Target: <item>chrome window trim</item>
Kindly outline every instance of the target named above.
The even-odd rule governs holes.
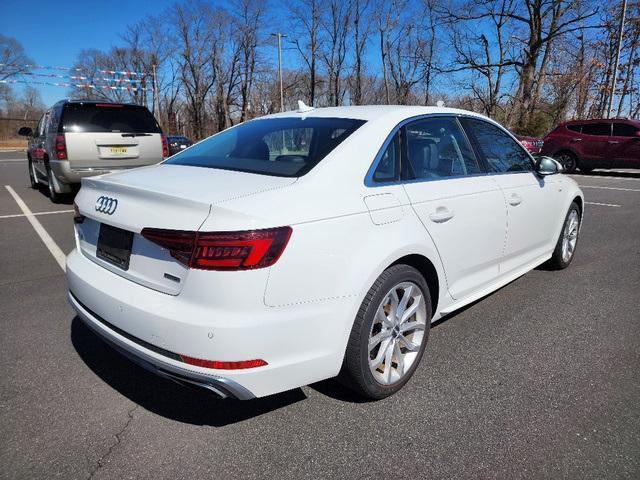
[[[409,123],[424,119],[442,117],[451,117],[457,122],[469,144],[471,145],[475,155],[476,153],[464,127],[459,123],[459,118],[469,118],[482,121],[498,127],[502,131],[506,133],[523,150],[535,166],[535,160],[532,156],[509,131],[497,123],[478,116],[465,114],[451,113],[434,113],[432,114],[422,114],[407,118],[398,123],[391,131],[383,143],[375,157],[365,177],[364,182],[365,186],[371,188],[427,182],[442,181],[469,178],[489,176],[521,174],[535,174],[535,170],[511,172],[492,172],[486,171],[478,174],[468,175],[459,175],[433,179],[426,179],[398,180],[383,182],[375,181],[373,177],[375,171],[385,152],[393,138],[399,131],[403,127]],[[481,167],[485,168],[485,162],[482,158]],[[402,165],[400,165],[400,175],[402,172]]]

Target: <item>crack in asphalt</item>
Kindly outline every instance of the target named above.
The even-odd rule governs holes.
[[[98,460],[95,468],[92,470],[87,478],[88,480],[92,479],[97,472],[102,468],[106,459],[110,456],[113,451],[121,442],[121,435],[124,433],[131,423],[134,417],[133,415],[134,411],[140,407],[136,404],[133,408],[127,411],[128,418],[126,423],[124,425],[114,436],[115,442],[110,445],[108,449]]]

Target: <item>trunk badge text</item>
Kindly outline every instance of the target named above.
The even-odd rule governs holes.
[[[118,200],[116,199],[104,196],[100,196],[97,200],[95,204],[95,210],[98,212],[103,213],[108,215],[112,215],[115,211],[118,204]]]

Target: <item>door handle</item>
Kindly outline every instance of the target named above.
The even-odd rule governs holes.
[[[574,138],[569,141],[572,143],[579,142],[583,140],[580,138]]]
[[[442,223],[447,221],[454,217],[454,211],[449,209],[445,207],[439,206],[441,207],[437,207],[435,212],[429,215],[430,220],[436,223]]]
[[[609,144],[617,144],[621,143],[618,141],[610,140],[606,142]]]
[[[513,206],[517,206],[518,205],[522,202],[522,197],[519,195],[514,193],[510,195],[508,199],[508,203]]]

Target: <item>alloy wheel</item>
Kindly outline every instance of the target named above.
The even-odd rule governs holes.
[[[410,369],[417,357],[424,339],[427,319],[426,306],[421,288],[413,282],[402,282],[393,287],[386,295],[378,307],[371,329],[368,342],[369,367],[375,380],[382,385],[390,385],[399,381]]]
[[[565,263],[569,261],[574,253],[577,241],[579,226],[579,219],[577,210],[572,210],[567,218],[563,231],[562,248],[562,258]]]

